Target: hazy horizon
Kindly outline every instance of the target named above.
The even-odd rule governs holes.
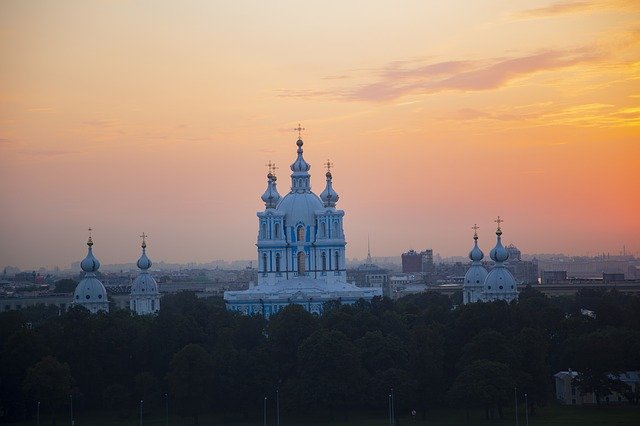
[[[317,195],[324,188],[324,161],[332,159],[334,187],[341,197],[336,207],[344,210],[348,258],[365,258],[369,234],[373,256],[398,256],[405,250],[431,248],[445,257],[466,255],[471,247],[474,222],[479,225],[480,244],[486,255],[495,243],[495,217],[503,217],[503,242],[516,244],[525,253],[610,254],[640,253],[640,4],[632,1],[543,1],[452,3],[411,1],[343,2],[170,2],[88,1],[5,1],[0,4],[0,51],[4,60],[0,72],[0,195],[2,199],[0,264],[25,268],[41,265],[68,265],[85,257],[88,226],[93,228],[95,254],[103,264],[134,262],[139,256],[141,232],[147,232],[150,258],[178,263],[256,258],[257,212],[265,207],[260,198],[266,186],[267,161],[276,162],[280,195],[290,191],[289,165],[295,160],[295,125],[302,123],[305,158],[311,165],[312,189]]]

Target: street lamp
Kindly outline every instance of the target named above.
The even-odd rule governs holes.
[[[143,424],[143,400],[140,400],[140,426],[144,425]]]
[[[517,387],[514,387],[514,391],[515,407],[515,422],[516,426],[518,426],[519,422],[518,415],[518,404],[517,391]]]
[[[37,426],[41,425],[40,424],[40,401],[38,401],[37,404]]]
[[[529,426],[528,417],[528,396],[525,392],[524,397],[525,395],[525,412],[526,426]]]
[[[277,420],[277,426],[280,426],[279,406],[279,389],[276,389],[276,402]]]
[[[73,406],[73,397],[70,393],[69,397],[70,399],[70,422],[71,426],[74,426]]]
[[[391,394],[388,394],[388,403],[389,421],[389,426],[392,426],[392,422],[391,405]]]
[[[268,425],[267,424],[267,403],[267,398],[265,395],[263,403],[263,422],[264,426]]]
[[[394,391],[392,387],[391,389],[391,419],[392,421],[391,426],[395,426],[396,422],[395,421],[395,408]]]
[[[165,426],[168,426],[169,422],[169,405],[168,394],[166,393],[164,394],[165,398]]]

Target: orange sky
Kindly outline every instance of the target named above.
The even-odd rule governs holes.
[[[94,227],[95,254],[104,263],[134,262],[139,254],[139,234],[149,233],[149,254],[155,261],[192,262],[254,258],[257,220],[268,160],[278,163],[279,189],[283,196],[289,189],[289,165],[295,158],[295,134],[291,129],[301,122],[305,128],[305,157],[312,165],[312,188],[319,194],[324,184],[321,162],[334,161],[334,186],[342,198],[349,257],[364,257],[369,233],[374,255],[399,255],[403,250],[432,248],[443,256],[466,255],[471,245],[471,226],[478,222],[481,247],[487,252],[494,245],[494,217],[502,215],[505,242],[514,242],[524,253],[555,252],[582,254],[640,252],[640,3],[633,1],[532,1],[436,2],[414,1],[107,1],[4,1],[0,3],[0,192],[0,264],[27,268],[43,265],[67,265],[85,256],[86,227]]]

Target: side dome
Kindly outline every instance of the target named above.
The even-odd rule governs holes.
[[[506,261],[509,257],[509,253],[506,248],[501,244],[501,239],[502,232],[499,227],[496,232],[497,238],[496,246],[492,249],[490,253],[490,257],[493,261],[498,262],[502,262]]]
[[[99,279],[92,275],[87,275],[78,284],[74,292],[74,303],[86,305],[94,303],[103,303],[107,302],[107,293],[105,288]]]
[[[509,270],[503,267],[494,267],[488,274],[484,283],[484,290],[488,293],[513,293],[517,291],[515,280]]]
[[[158,285],[156,281],[149,273],[143,272],[138,275],[132,284],[131,291],[131,295],[141,296],[148,295],[146,296],[154,295],[158,295]]]
[[[90,239],[88,245],[89,247],[88,252],[86,257],[81,261],[80,265],[82,270],[89,273],[97,271],[100,267],[100,263],[97,258],[93,255],[92,250],[92,246],[93,244]]]
[[[479,265],[472,265],[467,271],[465,275],[464,280],[463,287],[480,287],[484,285],[486,279],[488,274],[486,270],[483,266]]]

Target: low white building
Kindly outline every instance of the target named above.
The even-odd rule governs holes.
[[[579,373],[571,370],[558,372],[554,375],[556,398],[561,404],[572,405],[597,404],[596,398],[593,393],[582,393],[575,385],[574,381]],[[631,394],[639,395],[640,389],[640,371],[628,371],[617,375],[609,375],[610,378],[619,380],[629,387]],[[600,404],[613,404],[629,402],[625,395],[614,391],[610,394],[601,397]]]

